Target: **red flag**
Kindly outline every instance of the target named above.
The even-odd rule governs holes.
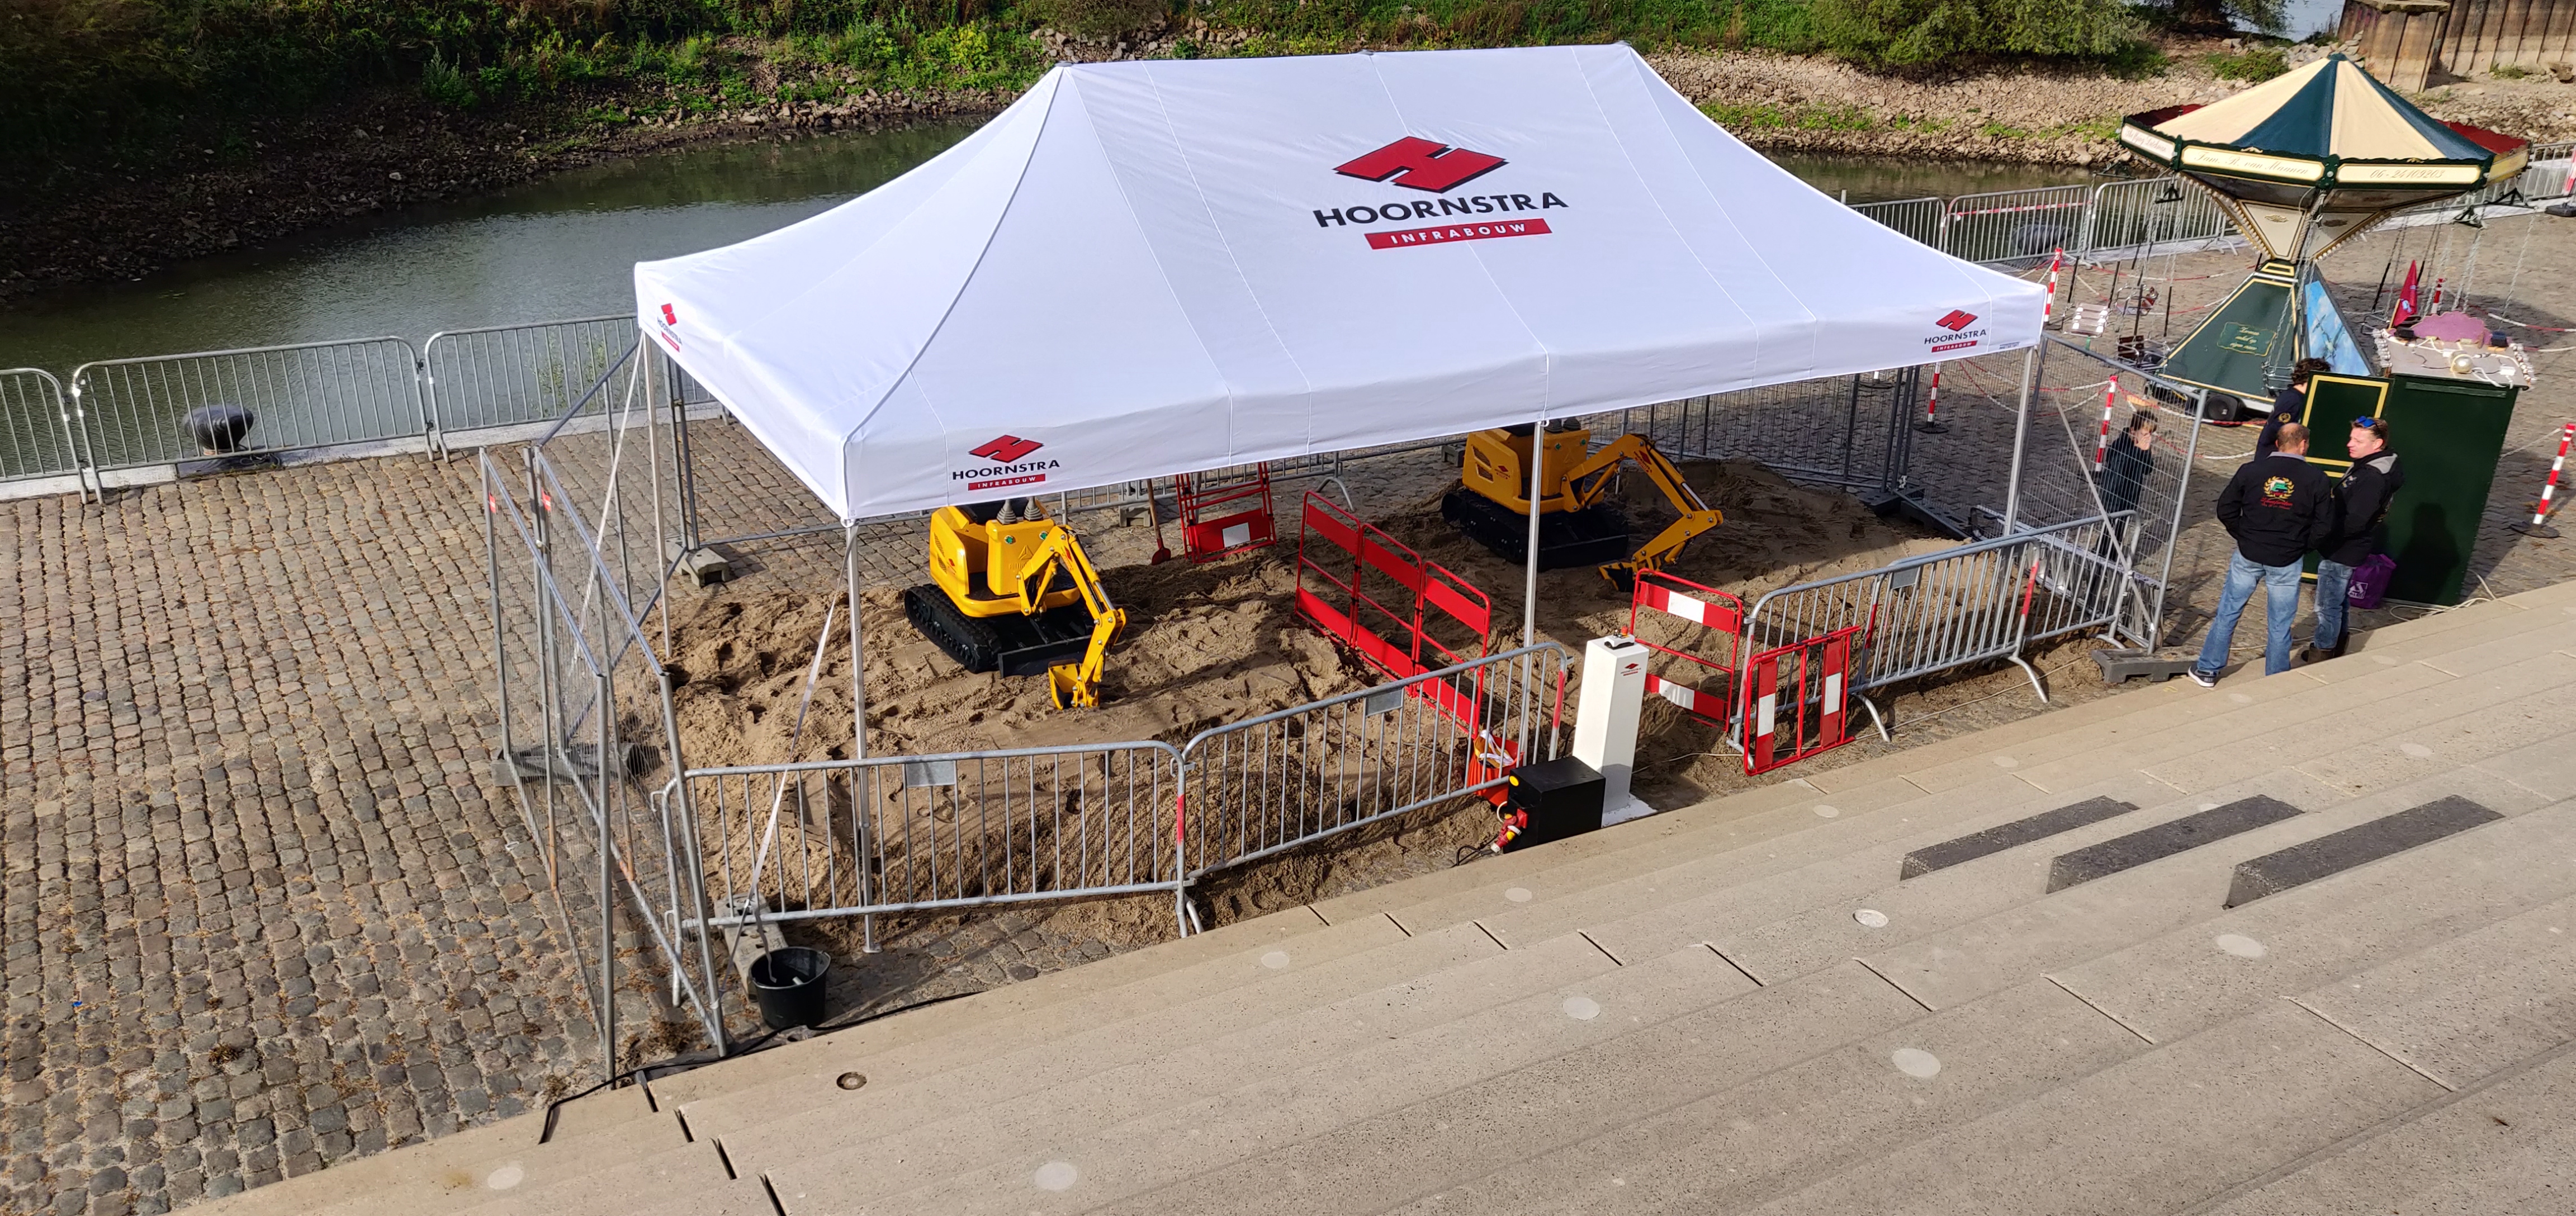
[[[2410,323],[2417,318],[2419,307],[2418,287],[2420,263],[2411,263],[2391,316],[2391,327]]]

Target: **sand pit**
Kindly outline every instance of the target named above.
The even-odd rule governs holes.
[[[905,755],[1146,739],[1181,745],[1200,730],[1373,685],[1382,678],[1319,634],[1294,608],[1296,531],[1290,514],[1279,546],[1214,564],[1123,565],[1102,571],[1109,594],[1130,613],[1130,626],[1109,658],[1099,710],[1057,711],[1042,680],[967,673],[909,627],[894,589],[864,594],[870,755]],[[816,641],[833,600],[795,593],[748,595],[731,585],[708,594],[672,621],[677,666],[688,675],[675,704],[691,768],[844,758],[851,753],[847,642],[836,625],[799,743],[789,746]],[[1883,564],[1945,544],[1878,518],[1850,496],[1793,485],[1752,461],[1687,463],[1683,473],[1727,522],[1693,542],[1671,572],[1752,599],[1766,589]],[[1349,886],[1394,855],[1428,850],[1447,855],[1491,831],[1480,807],[1434,808],[1224,877],[1207,889],[1222,921]],[[1493,606],[1492,650],[1517,644],[1523,571],[1456,533],[1439,515],[1437,495],[1372,523],[1488,594]],[[1538,631],[1579,655],[1584,640],[1626,626],[1629,600],[1592,568],[1543,572]],[[1064,927],[1115,941],[1170,932],[1169,899],[1143,898],[1064,907],[1051,915],[1081,921]],[[1640,755],[1712,750],[1713,728],[1651,702]],[[1643,539],[1673,516],[1641,477],[1623,486],[1633,535]],[[848,817],[848,792],[810,798],[817,826]],[[741,824],[733,841],[705,843],[749,856],[755,847]],[[1688,627],[1660,619],[1646,624],[1651,636],[1685,637]],[[873,791],[881,812],[893,791]]]

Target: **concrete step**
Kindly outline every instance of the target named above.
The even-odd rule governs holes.
[[[2324,1018],[2445,1087],[2459,1091],[2576,1041],[2576,896],[2549,902],[2356,974],[2342,976],[2301,993],[2294,999]]]
[[[1716,944],[1754,969],[1817,958],[1840,946],[1934,1009],[1961,1004],[2052,970],[2080,965],[2147,941],[2220,920],[2235,867],[2250,858],[2327,835],[2461,788],[2502,815],[2522,814],[2547,805],[2541,797],[2482,774],[2453,774],[2362,800],[2329,799],[2319,809],[2146,866],[2043,897],[2026,865],[2022,874],[1965,875],[1961,881],[1917,893],[1889,891],[1871,897],[1894,905],[1885,928],[1872,933],[1845,917],[1798,917]],[[1853,939],[1863,933],[1883,939],[1875,948]]]
[[[2576,1052],[2556,1052],[2463,1100],[2439,1102],[2434,1108],[2274,1180],[2269,1180],[2208,1209],[2205,1216],[2335,1216],[2364,1212],[2395,1212],[2415,1216],[2493,1216],[2576,1211],[2576,1178],[2569,1165],[2576,1160]]]
[[[735,1180],[715,1144],[695,1143],[612,1169],[597,1170],[577,1177],[548,1180],[534,1175],[522,1180],[503,1173],[486,1180],[484,1201],[453,1209],[460,1216],[616,1216],[650,1206],[667,1206],[678,1201],[713,1195],[731,1188]]]
[[[2039,790],[2009,774],[1997,774],[1981,784],[1923,796],[1875,811],[1820,822],[1805,831],[1752,847],[1675,860],[1666,865],[1485,916],[1480,922],[1508,944],[1579,929],[1624,933],[1633,918],[1668,926],[1664,911],[1701,903],[1727,904],[1745,900],[1820,900],[1834,897],[1804,892],[1870,890],[1900,873],[1904,853],[1931,842],[2096,795],[2152,805],[2170,798],[2173,792],[2140,776],[2115,773],[2099,785],[2063,794]],[[1618,957],[1652,954],[1709,939],[1705,936],[1613,940],[1596,932],[1593,936]],[[1812,903],[1783,907],[1767,901],[1764,921]]]
[[[652,1083],[659,1104],[681,1111],[721,1094],[782,1082],[835,1082],[841,1073],[856,1070],[875,1082],[898,1083],[935,1073],[951,1065],[1046,1040],[1067,1025],[1092,1025],[1150,1012],[1236,984],[1257,982],[1277,974],[1260,961],[1274,951],[1287,950],[1298,967],[1365,951],[1409,936],[1386,917],[1329,926],[1300,907],[1103,961],[1172,953],[1167,957],[1111,970],[1110,981],[1054,985],[1022,995],[1015,990],[1089,970],[1088,965],[770,1050]]]
[[[2275,1002],[2073,1082],[1920,1140],[1754,1209],[1768,1216],[1865,1212],[1885,1216],[2064,1216],[2161,1216],[2184,1209],[2309,1152],[2322,1150],[2443,1093],[2439,1087],[2297,1007]],[[1951,1079],[1947,1067],[1930,1085]]]
[[[1374,994],[1396,983],[1410,988],[1503,956],[1502,946],[1473,924],[1298,968],[1294,951],[1274,951],[1276,968],[1263,978],[1111,1023],[1072,1025],[1035,1046],[965,1059],[937,1072],[870,1074],[864,1090],[842,1090],[835,1077],[795,1077],[685,1105],[689,1129],[699,1136],[732,1136],[732,1144],[747,1144],[739,1133],[771,1122],[827,1123],[827,1144],[806,1144],[798,1126],[776,1126],[760,1139],[760,1153],[743,1148],[738,1170],[762,1170],[767,1152],[816,1152],[994,1105],[1058,1085],[1093,1085],[1092,1076],[1166,1063],[1201,1046],[1252,1046],[1268,1024],[1349,1023],[1351,994]],[[1587,948],[1591,969],[1607,969],[1611,959]]]
[[[985,1163],[994,1145],[1073,1138],[1205,1098],[1572,985],[1604,982],[1616,965],[1581,937],[1506,953],[1495,950],[1473,962],[1436,971],[1417,967],[1409,978],[1302,1013],[1290,1013],[1227,1036],[1159,1054],[1124,1052],[1098,1058],[1095,1044],[1067,1042],[1067,1061],[1057,1072],[1073,1078],[1051,1087],[1013,1086],[1010,1093],[983,1088],[981,1076],[944,1075],[932,1086],[758,1128],[725,1141],[738,1169],[754,1172],[840,1156],[865,1165],[875,1185],[897,1188],[926,1183]],[[1457,932],[1483,936],[1469,925]]]
[[[2354,869],[2053,973],[2071,990],[2149,1038],[2166,1043],[2276,999],[2461,935],[2537,906],[2576,895],[2576,802],[2561,802],[2411,851],[2399,859]]]
[[[636,1162],[686,1147],[686,1135],[675,1117],[653,1111],[642,1089],[627,1087],[575,1099],[560,1107],[555,1136],[542,1145],[543,1111],[533,1112],[431,1141],[341,1163],[326,1171],[302,1175],[214,1202],[207,1210],[227,1216],[393,1216],[451,1210],[487,1199],[490,1179],[567,1179]]]
[[[1806,983],[1759,990],[1710,951],[1693,950],[1612,970],[1597,977],[1399,1036],[1087,1134],[985,1142],[986,1164],[899,1194],[883,1194],[876,1183],[889,1164],[883,1155],[856,1150],[835,1159],[776,1168],[768,1175],[787,1213],[866,1210],[967,1214],[1075,1211],[1123,1199],[1271,1148],[1327,1133],[1420,1100],[1508,1076],[1514,1086],[1534,1084],[1540,1076],[1590,1075],[1611,1064],[1634,1073],[1687,1048],[1750,1053],[1758,1043],[1846,1036],[1907,1019],[1917,1007],[1859,968]],[[1081,1094],[1058,1094],[1068,1109],[1084,1100]]]
[[[1629,1120],[1567,1144],[1555,1118],[1520,1120],[1503,1110],[1485,1126],[1487,1141],[1499,1149],[1466,1165],[1486,1172],[1462,1177],[1405,1169],[1380,1178],[1301,1177],[1299,1195],[1342,1210],[1370,1210],[1375,1203],[1411,1216],[1457,1213],[1546,1213],[1666,1210],[1705,1213],[1741,1210],[1815,1183],[1940,1129],[1971,1120],[2143,1053],[2149,1046],[2046,981],[2037,981],[1965,1006],[1864,1035],[1732,1086],[1659,1109],[1638,1104],[1621,1113]],[[1897,1052],[1923,1052],[1941,1064],[1936,1076],[1918,1076],[1897,1066]],[[1215,1202],[1234,1198],[1194,1179],[1174,1189]],[[1921,1073],[1920,1056],[1905,1059]]]
[[[2010,776],[1996,777],[1986,786],[1960,788],[1855,825],[1843,847],[1789,860],[1799,864],[1742,866],[1733,875],[1712,869],[1711,880],[1666,891],[1616,891],[1616,898],[1570,902],[1564,913],[1576,916],[1585,932],[1618,957],[1658,953],[1686,944],[1711,943],[1722,951],[1755,947],[1763,961],[1727,956],[1764,983],[1803,973],[1882,945],[1888,940],[1851,920],[1857,909],[1885,904],[1888,914],[1914,924],[1921,908],[1944,892],[1985,880],[1974,876],[2022,870],[2027,855],[2090,842],[2166,813],[2173,792],[2132,772],[2091,787],[2061,794],[2039,793]],[[2050,807],[2105,796],[2150,808],[1917,879],[1902,879],[1903,857],[1918,848]],[[1748,933],[1795,917],[1803,923],[1777,951]],[[2037,882],[2010,891],[2014,899],[2037,897]],[[1507,936],[1519,927],[1506,923],[1496,929]]]

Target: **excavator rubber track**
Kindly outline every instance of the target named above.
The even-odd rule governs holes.
[[[1539,566],[1542,570],[1584,566],[1598,566],[1627,559],[1631,551],[1628,526],[1623,512],[1615,503],[1601,502],[1578,511],[1549,513],[1541,516]],[[1442,500],[1442,517],[1462,533],[1511,563],[1526,562],[1529,519],[1462,485],[1449,491]]]
[[[1053,665],[1081,662],[1090,641],[1093,626],[1088,611],[1078,603],[1030,615],[1010,614],[977,618],[958,611],[943,590],[934,583],[907,588],[904,594],[906,616],[918,631],[972,673],[998,672],[1005,676],[1042,675]]]

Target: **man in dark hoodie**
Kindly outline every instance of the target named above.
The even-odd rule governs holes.
[[[2347,444],[2354,462],[2334,490],[2336,532],[2320,550],[2316,592],[2316,629],[2306,656],[2309,661],[2342,656],[2345,648],[2346,598],[2354,570],[2386,546],[2385,525],[2391,502],[2406,480],[2395,452],[2389,448],[2390,433],[2386,421],[2366,417],[2354,419]]]
[[[2255,450],[2255,458],[2259,460],[2273,453],[2280,427],[2298,420],[2304,411],[2311,380],[2316,373],[2331,371],[2331,365],[2323,358],[2306,358],[2293,365],[2291,385],[2274,393],[2271,415],[2258,435]]]
[[[2235,627],[2258,582],[2266,591],[2266,675],[2286,671],[2291,665],[2291,638],[2304,556],[2328,540],[2334,524],[2330,486],[2324,475],[2305,461],[2309,432],[2294,421],[2279,428],[2275,452],[2242,465],[2218,498],[2216,515],[2237,543],[2227,572],[2220,604],[2191,677],[2203,687],[2214,687],[2229,657]]]

